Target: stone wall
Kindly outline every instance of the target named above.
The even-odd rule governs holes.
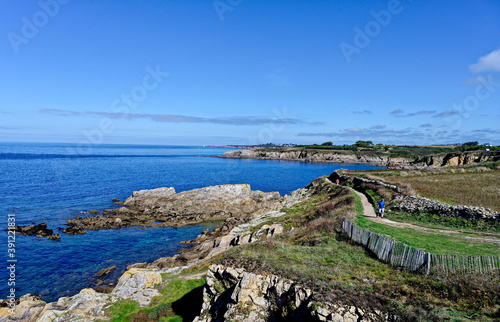
[[[405,211],[403,212],[413,213],[424,212],[434,214],[445,217],[457,217],[469,220],[500,220],[500,214],[489,209],[481,207],[466,206],[460,205],[451,205],[426,198],[411,196],[398,195],[395,200],[395,202],[391,204],[391,209]]]

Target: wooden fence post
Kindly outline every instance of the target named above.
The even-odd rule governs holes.
[[[431,256],[430,256],[431,254],[427,252],[426,255],[426,262],[427,260],[426,267],[426,275],[429,275],[430,272],[430,268]]]

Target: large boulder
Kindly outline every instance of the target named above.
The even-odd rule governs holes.
[[[197,215],[209,219],[213,217],[217,219],[224,219],[230,216],[236,216],[242,214],[248,214],[260,211],[264,211],[273,210],[281,206],[282,197],[276,192],[265,193],[260,191],[251,191],[249,184],[236,184],[232,185],[223,185],[213,186],[182,192],[176,194],[174,188],[161,188],[150,190],[134,192],[132,197],[129,197],[124,204],[134,210],[146,213],[176,214],[179,216],[190,216]]]
[[[0,309],[0,322],[12,321],[16,321],[31,322],[37,321],[37,318],[45,307],[46,303],[41,300],[39,296],[28,294],[20,297],[18,304],[13,308],[8,307],[4,307]]]
[[[237,184],[233,185],[226,185],[212,186],[178,193],[172,188],[164,188],[136,191],[124,203],[126,207],[104,210],[102,216],[76,217],[67,221],[70,227],[63,229],[64,233],[83,233],[87,230],[95,230],[117,228],[140,225],[146,227],[165,227],[169,226],[176,227],[200,223],[205,221],[220,220],[274,210],[282,207],[283,197],[277,192],[271,192],[267,193],[251,190],[249,184]]]
[[[118,300],[123,299],[137,301],[141,307],[149,306],[153,297],[161,295],[154,287],[156,285],[162,282],[161,274],[157,270],[149,269],[131,268],[122,275],[118,281],[117,285],[112,292],[111,296]]]

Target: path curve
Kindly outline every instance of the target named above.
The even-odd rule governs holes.
[[[383,224],[395,227],[402,228],[409,228],[449,234],[459,234],[465,232],[454,230],[436,229],[419,226],[413,224],[401,222],[397,222],[384,218],[377,217],[374,209],[372,204],[369,202],[367,197],[362,193],[356,190],[351,188],[354,193],[360,197],[363,208],[363,216],[367,218],[372,221]],[[500,234],[490,233],[485,234],[491,238],[478,237],[466,236],[465,239],[471,239],[475,240],[492,242],[500,244]]]

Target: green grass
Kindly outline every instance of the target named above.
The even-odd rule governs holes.
[[[123,322],[139,320],[142,321],[171,321],[169,322],[188,320],[192,320],[199,312],[193,311],[193,307],[201,308],[201,288],[205,282],[205,277],[197,279],[186,279],[177,277],[165,283],[167,284],[160,289],[161,296],[155,297],[152,302],[150,307],[145,308],[141,308],[137,302],[133,301],[120,301],[113,304],[108,310],[108,314],[113,322]]]
[[[113,304],[109,309],[108,313],[111,318],[112,322],[128,321],[132,321],[133,316],[137,314],[141,309],[138,302],[121,300]]]
[[[399,228],[377,223],[370,220],[365,217],[358,217],[355,223],[359,226],[373,232],[387,235],[396,240],[418,249],[436,254],[464,255],[471,256],[485,255],[496,256],[500,256],[500,248],[498,244],[494,244],[468,239],[465,238],[473,234],[456,233],[450,234],[440,233],[436,231],[432,232],[410,228]]]
[[[242,267],[257,274],[273,274],[289,279],[314,291],[317,297],[315,301],[338,301],[345,305],[354,305],[365,308],[387,309],[387,303],[392,303],[390,310],[407,320],[436,320],[438,316],[446,318],[452,315],[459,320],[467,320],[467,315],[479,313],[484,320],[494,319],[483,314],[496,314],[489,308],[494,306],[496,289],[486,285],[486,294],[479,299],[471,300],[462,277],[428,277],[403,271],[398,271],[369,256],[362,247],[331,238],[319,247],[313,247],[289,244],[284,240],[277,240],[245,245],[229,251],[221,261],[224,266]],[[483,279],[477,283],[483,284]]]
[[[361,198],[356,194],[354,194],[354,197],[356,201],[355,210],[355,211],[358,216],[362,216],[364,212],[364,208],[362,204]]]
[[[434,214],[424,213],[420,213],[410,214],[402,212],[390,211],[392,212],[386,212],[386,217],[394,221],[411,223],[428,228],[439,229],[454,229],[462,231],[476,232],[493,233],[500,234],[500,221],[490,221],[476,220],[474,221],[461,218],[450,217],[450,218],[445,217]]]

